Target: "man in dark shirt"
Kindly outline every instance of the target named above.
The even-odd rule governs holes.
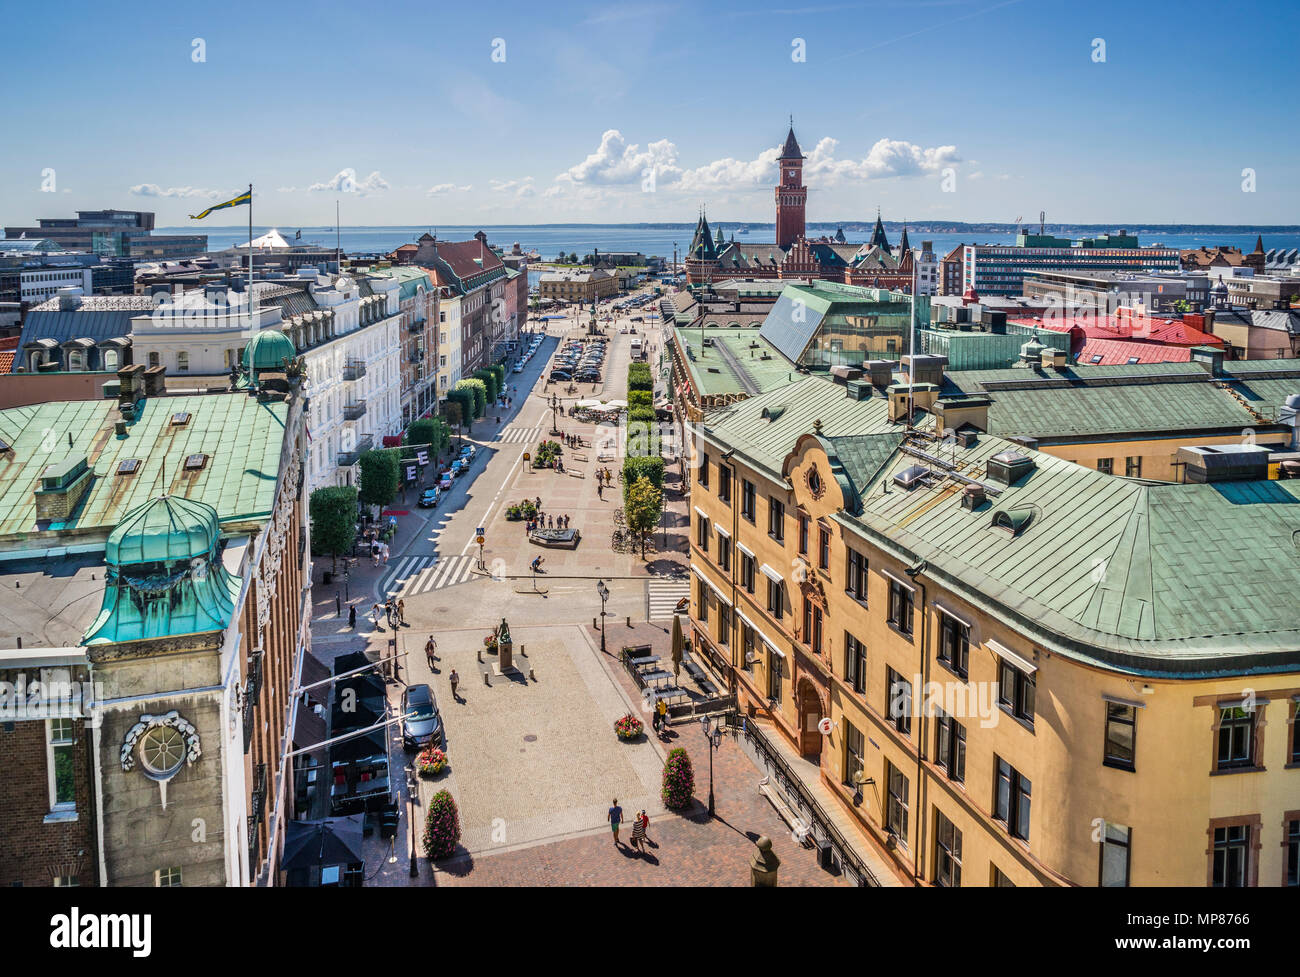
[[[617,798],[614,798],[612,804],[608,812],[608,817],[612,830],[615,845],[619,845],[619,832],[623,814],[622,809],[618,804]]]

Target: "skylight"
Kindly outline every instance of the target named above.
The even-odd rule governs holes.
[[[128,475],[133,474],[138,470],[140,463],[140,459],[128,458],[119,462],[116,473],[119,475]]]
[[[198,470],[203,468],[207,458],[207,454],[198,453],[187,456],[184,465],[184,470]]]
[[[188,412],[177,412],[172,415],[171,420],[171,426],[184,426],[190,420],[191,414]]]

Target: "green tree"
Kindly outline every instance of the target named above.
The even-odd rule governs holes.
[[[1174,311],[1180,314],[1180,315],[1192,312],[1192,305],[1185,299],[1178,299],[1173,306]]]
[[[625,491],[624,509],[628,527],[640,535],[641,549],[641,558],[645,559],[646,542],[648,534],[652,532],[659,523],[663,509],[663,499],[661,491],[655,487],[649,478],[644,476],[639,478]]]
[[[374,449],[361,455],[359,461],[361,470],[359,499],[364,504],[381,507],[388,505],[396,495],[399,484],[399,463],[398,452],[393,449]]]
[[[629,392],[627,399],[630,408],[645,407],[649,408],[653,406],[653,397],[651,392],[646,390],[634,390]]]
[[[485,390],[485,404],[489,402],[494,403],[498,398],[500,394],[500,385],[495,373],[489,369],[480,369],[473,374],[473,378],[479,380],[484,384]]]
[[[625,498],[630,488],[640,478],[648,478],[653,486],[662,493],[665,465],[663,457],[629,456],[624,459],[623,472],[623,490]]]
[[[353,486],[327,486],[314,491],[310,497],[309,507],[313,550],[318,554],[330,555],[333,559],[333,569],[337,569],[337,558],[352,548],[355,538],[358,498],[357,489]]]
[[[458,432],[473,421],[473,396],[471,392],[465,389],[454,388],[447,394],[444,411],[448,424],[455,427]]]
[[[487,387],[481,379],[469,378],[460,380],[454,389],[469,391],[473,401],[470,407],[470,417],[475,420],[484,416],[486,412],[487,399]]]

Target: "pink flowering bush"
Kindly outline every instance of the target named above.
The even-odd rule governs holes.
[[[694,782],[693,768],[689,757],[685,749],[679,747],[670,751],[663,773],[661,796],[666,806],[674,810],[681,810],[690,806],[693,800]]]
[[[423,845],[426,856],[432,860],[446,858],[454,852],[460,839],[460,829],[457,805],[449,791],[442,790],[433,795],[429,803],[425,829],[423,836]]]

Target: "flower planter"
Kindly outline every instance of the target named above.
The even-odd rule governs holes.
[[[422,776],[437,777],[448,769],[449,762],[444,751],[430,746],[424,750],[417,756],[415,765],[418,773]]]
[[[621,741],[630,742],[641,739],[644,734],[644,726],[640,719],[629,713],[617,720],[614,725],[615,733]]]

